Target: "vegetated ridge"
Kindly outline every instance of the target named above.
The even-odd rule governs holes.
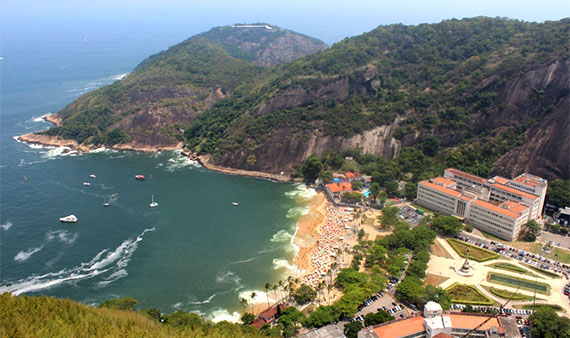
[[[284,64],[261,68],[254,64],[265,64],[253,56],[264,54],[244,46],[232,49],[224,46],[230,40],[217,37],[196,36],[144,62],[125,80],[82,97],[59,113],[65,126],[77,119],[86,119],[84,125],[92,126],[98,121],[104,121],[102,130],[108,131],[106,141],[90,135],[80,142],[104,143],[137,142],[152,144],[158,141],[156,133],[145,134],[142,120],[150,115],[133,113],[127,109],[140,109],[166,118],[178,110],[197,104],[196,97],[200,97],[201,109],[187,109],[184,114],[192,116],[192,121],[182,126],[171,120],[161,133],[185,141],[193,151],[212,155],[210,162],[226,167],[275,173],[289,172],[312,155],[325,156],[329,151],[352,148],[389,160],[397,157],[404,148],[412,147],[443,166],[452,166],[484,176],[499,174],[510,177],[525,171],[551,179],[568,178],[570,174],[570,144],[569,83],[570,65],[568,37],[570,19],[540,23],[531,23],[501,18],[480,17],[413,26],[395,25],[381,26],[368,33],[345,39],[329,48]],[[146,73],[153,74],[161,102],[160,109],[154,103],[126,106],[120,112],[101,110],[93,114],[85,113],[100,106],[95,98],[113,99],[115,105],[124,105],[145,92],[133,79],[147,77]],[[184,49],[191,58],[181,58],[178,49]],[[177,84],[177,92],[167,92],[173,83]],[[70,137],[52,129],[47,133]],[[184,139],[178,132],[184,128]]]

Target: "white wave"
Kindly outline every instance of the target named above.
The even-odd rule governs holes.
[[[234,311],[235,312],[230,313],[225,309],[216,309],[218,310],[214,310],[208,317],[212,320],[211,321],[215,323],[223,321],[227,321],[232,323],[236,323],[240,322],[241,317],[239,313]]]
[[[32,122],[45,122],[45,118],[50,115],[53,114],[49,112],[47,113],[42,115],[38,117],[32,117]]]
[[[317,194],[315,190],[311,188],[309,188],[304,184],[299,183],[294,185],[294,190],[292,191],[286,192],[285,195],[290,198],[305,200],[308,200],[312,198]]]
[[[270,240],[272,242],[286,242],[291,240],[292,236],[290,233],[285,230],[281,230],[274,234]]]
[[[41,149],[46,148],[46,147],[40,144],[35,144],[31,143],[27,145],[29,146],[29,147],[33,149]],[[21,142],[24,143],[26,142]]]
[[[156,230],[153,228],[146,229],[134,240],[130,239],[125,241],[113,251],[106,249],[102,250],[89,261],[72,268],[62,270],[58,272],[50,273],[39,276],[33,276],[8,284],[0,285],[0,293],[9,292],[16,295],[28,292],[42,290],[51,287],[56,286],[69,281],[73,281],[91,278],[106,272],[111,272],[104,282],[110,282],[126,276],[126,270],[122,272],[127,266],[140,241],[142,240],[145,233]],[[104,286],[107,284],[101,284],[98,286]],[[113,265],[109,264],[116,263]]]
[[[297,218],[301,216],[306,215],[310,209],[308,208],[310,207],[293,207],[288,210],[286,216],[288,218]]]
[[[300,249],[294,242],[294,240],[297,234],[299,228],[298,223],[297,223],[295,227],[295,231],[293,235],[291,237],[290,243],[291,247],[295,253],[295,256],[297,256],[297,255],[300,250]]]
[[[120,151],[112,149],[109,149],[104,147],[100,147],[89,151],[89,153],[93,154],[94,153],[120,153]]]
[[[161,163],[157,166],[161,167],[165,166],[166,170],[173,172],[174,171],[188,167],[200,167],[199,163],[196,161],[191,160],[189,157],[180,154],[180,150],[175,152],[176,155],[168,160],[166,164]]]
[[[12,227],[13,223],[9,221],[6,221],[4,224],[0,225],[0,228],[5,231],[7,231]]]
[[[188,302],[188,304],[197,305],[206,304],[210,303],[212,299],[216,296],[216,293],[214,293],[214,294],[207,298],[206,300],[202,301],[192,301]]]
[[[49,242],[50,241],[56,238],[60,242],[64,244],[72,244],[77,239],[78,235],[77,233],[73,234],[72,234],[68,231],[62,230],[58,230],[60,231],[51,231],[47,233],[46,234],[46,238]]]
[[[111,78],[114,80],[121,80],[128,76],[128,73],[124,73],[122,74],[115,75]]]
[[[249,305],[250,304],[254,304],[267,303],[268,299],[270,303],[276,302],[273,298],[269,297],[267,293],[261,290],[244,290],[239,293],[239,299],[243,298],[247,300]],[[251,296],[254,291],[256,295],[252,300]]]
[[[117,280],[125,277],[128,276],[128,272],[124,269],[119,269],[121,270],[116,271],[113,273],[103,281],[99,282],[98,285],[100,287],[104,287]]]
[[[234,283],[238,285],[240,284],[241,278],[240,278],[231,271],[228,271],[223,274],[218,274],[216,277],[216,283],[220,284],[223,283]]]
[[[273,248],[272,249],[268,249],[257,251],[257,254],[262,254],[266,253],[273,252],[277,251],[279,249]]]
[[[40,156],[43,158],[54,158],[58,156],[63,155],[71,151],[71,148],[69,147],[64,146],[60,146],[58,147],[52,148]]]
[[[14,258],[14,261],[19,262],[23,262],[30,258],[32,255],[42,250],[43,246],[42,246],[35,248],[31,248],[26,251],[22,251],[18,252]]]
[[[250,262],[256,259],[256,257],[254,257],[244,260],[235,261],[230,263],[230,265],[238,264],[242,264]]]
[[[285,269],[291,271],[295,271],[296,269],[296,267],[290,264],[286,259],[282,259],[276,258],[277,259],[273,259],[272,264],[273,262],[273,269],[277,270],[281,269]]]

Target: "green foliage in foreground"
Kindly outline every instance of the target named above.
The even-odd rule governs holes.
[[[83,337],[87,338],[94,337],[155,337],[159,338],[184,337],[266,337],[253,327],[223,322],[215,324],[205,320],[194,314],[179,312],[165,316],[167,323],[163,324],[151,319],[144,313],[139,313],[129,310],[117,310],[113,306],[96,308],[69,300],[43,296],[37,297],[22,295],[17,297],[5,292],[0,297],[0,336],[25,338],[30,337]],[[133,302],[127,301],[120,304],[128,306]]]
[[[456,239],[450,238],[446,240],[461,257],[466,257],[467,248],[470,248],[469,258],[479,262],[483,262],[494,259],[498,258],[499,256],[497,253],[484,249],[478,247],[458,240]]]
[[[536,338],[549,338],[570,337],[570,319],[565,317],[559,317],[556,313],[554,309],[547,307],[541,306],[529,318],[533,323],[532,336]]]
[[[559,274],[546,270],[542,269],[532,265],[522,263],[526,266],[535,271],[539,273],[547,276],[553,278],[561,278],[563,277]]]
[[[293,295],[295,299],[298,303],[303,304],[307,303],[315,299],[317,294],[317,293],[314,289],[309,286],[305,285],[301,285],[294,293]]]
[[[565,180],[556,180],[549,182],[547,190],[546,199],[547,202],[553,204],[559,208],[563,208],[570,205],[570,179]]]
[[[479,290],[474,286],[455,283],[446,289],[446,290],[452,298],[453,302],[457,303],[479,305],[490,305],[494,304],[494,301],[486,296]]]
[[[431,219],[431,228],[441,235],[450,236],[454,236],[459,234],[463,229],[463,225],[459,219],[455,217],[451,216],[438,216]]]

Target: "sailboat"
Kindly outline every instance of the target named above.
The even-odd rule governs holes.
[[[149,207],[153,208],[158,206],[158,203],[154,202],[154,195],[152,195],[151,204],[150,202]]]

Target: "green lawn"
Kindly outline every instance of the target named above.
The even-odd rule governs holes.
[[[562,263],[570,264],[570,251],[560,248],[556,247],[551,254],[546,255],[545,257],[558,261]]]
[[[484,249],[478,247],[458,240],[450,238],[446,240],[460,256],[465,257],[468,248],[470,248],[469,258],[479,262],[482,262],[498,258],[499,256],[497,253]]]
[[[414,203],[411,203],[411,206],[416,209],[419,209],[417,208],[424,210],[425,214],[432,213],[430,214],[434,214],[436,212],[432,210],[423,206],[418,205]]]
[[[526,266],[542,274],[552,278],[562,278],[562,276],[556,273],[539,268],[532,265],[522,263]]]
[[[496,296],[503,299],[510,299],[513,301],[532,301],[533,297],[518,293],[513,296],[512,297],[513,292],[511,291],[493,288],[494,287],[483,286],[483,289],[484,288],[491,293]],[[537,298],[537,300],[541,300],[543,299]]]
[[[556,311],[560,311],[565,312],[565,310],[561,307],[559,305],[545,304],[536,304],[534,307],[535,311],[538,307],[549,307],[555,310]],[[533,310],[533,305],[531,304],[527,304],[525,305],[516,305],[513,307],[518,308]]]
[[[521,267],[508,263],[500,262],[502,263],[496,263],[488,265],[488,266],[496,269],[500,269],[520,274],[524,274],[529,276],[543,278],[543,277],[537,275]],[[531,267],[530,265],[527,266]]]
[[[517,288],[518,286],[522,289],[539,292],[545,294],[549,294],[549,285],[535,281],[506,275],[498,273],[493,272],[489,272],[487,277],[488,281],[499,284]]]
[[[494,301],[486,296],[479,290],[475,286],[455,283],[446,289],[446,290],[452,299],[453,303],[459,303],[475,305],[490,305],[494,304]]]

